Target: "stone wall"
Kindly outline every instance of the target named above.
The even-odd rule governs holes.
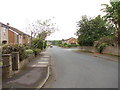
[[[95,52],[96,52],[96,49],[94,47],[90,46],[81,46],[78,48],[82,51]]]
[[[29,63],[29,60],[27,59],[22,60],[19,64],[19,70],[21,70],[25,65]]]
[[[117,55],[117,57],[120,52],[120,50],[118,50],[118,47],[109,46],[107,47],[103,50],[103,53],[108,54]],[[82,51],[95,52],[97,52],[95,48],[96,47],[88,46],[81,46],[78,48]],[[120,56],[120,55],[119,54],[119,56]]]
[[[24,65],[26,65],[32,60],[35,58],[34,54],[30,54],[32,55],[29,55],[29,57],[19,62],[19,69],[17,73],[20,71],[22,71],[20,70],[26,66]]]
[[[106,47],[103,51],[103,53],[115,55],[118,55],[120,52],[120,50],[118,50],[118,47],[115,47],[110,46]]]
[[[12,68],[12,58],[11,54],[5,54],[3,55],[2,56],[2,60],[3,64],[2,71],[2,78],[5,79],[3,78],[8,78],[13,75]]]
[[[13,54],[3,54],[2,57],[3,66],[2,67],[2,75],[3,79],[8,78],[16,74],[17,73],[19,73],[22,69],[23,68],[32,60],[35,58],[34,54],[29,55],[29,57],[21,61],[19,61],[19,53],[15,52],[11,53]]]

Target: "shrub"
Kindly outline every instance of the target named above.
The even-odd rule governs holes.
[[[66,47],[66,48],[70,46],[66,44],[63,46]]]
[[[33,51],[35,55],[35,56],[39,55],[39,54],[41,51],[41,49],[36,48],[34,49],[33,50]]]
[[[94,42],[94,46],[95,46],[97,51],[100,53],[102,53],[103,49],[108,46],[116,46],[117,45],[117,41],[116,41],[114,36],[105,36],[107,37],[103,37],[98,40],[99,41]]]
[[[26,44],[23,45],[25,49],[30,49],[30,46]]]
[[[20,61],[21,61],[26,58],[27,58],[27,52],[26,54],[24,45],[14,44],[7,44],[9,45],[4,45],[2,51],[3,54],[11,54],[13,52],[19,52]]]
[[[44,41],[39,39],[40,38],[34,38],[32,41],[32,47],[34,48],[38,48],[42,50],[44,49],[43,42],[44,44]]]
[[[77,47],[79,45],[73,44],[71,44],[70,47]]]
[[[59,44],[60,48],[61,47],[65,46],[63,44]]]
[[[47,42],[45,40],[44,44],[44,48],[45,50],[47,46]]]
[[[33,54],[34,53],[32,49],[27,49],[26,52],[28,54]]]
[[[2,63],[4,62],[0,61],[0,67],[4,64]]]
[[[109,45],[106,43],[103,43],[99,44],[97,47],[96,45],[96,50],[100,53],[102,53],[103,49],[107,47]]]

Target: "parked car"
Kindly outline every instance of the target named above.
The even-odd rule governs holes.
[[[50,45],[50,48],[54,47],[52,46],[54,45]]]

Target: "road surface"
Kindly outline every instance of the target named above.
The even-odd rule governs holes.
[[[49,48],[48,51],[48,52],[51,56],[52,66],[52,76],[50,80],[48,80],[47,85],[46,83],[45,88],[118,88],[118,63],[116,62],[111,61],[96,57],[86,54],[82,53],[78,53],[74,52],[74,49],[67,49],[54,46],[53,48]]]

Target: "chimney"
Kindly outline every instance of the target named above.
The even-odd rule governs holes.
[[[8,26],[11,24],[7,23]]]

